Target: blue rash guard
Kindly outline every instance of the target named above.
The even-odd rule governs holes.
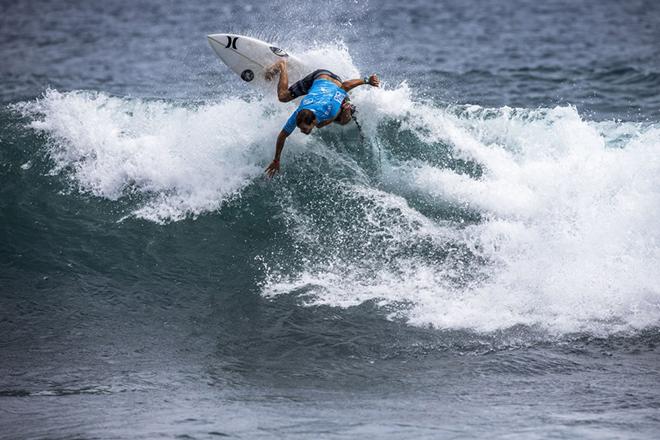
[[[343,101],[347,94],[347,92],[333,82],[325,79],[317,79],[314,82],[307,95],[305,95],[299,106],[296,110],[290,117],[282,129],[289,135],[296,129],[296,118],[301,109],[308,109],[314,112],[318,125],[328,120],[332,120],[338,115]]]

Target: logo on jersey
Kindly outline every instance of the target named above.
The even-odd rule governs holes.
[[[343,102],[344,98],[344,94],[338,91],[337,91],[333,99],[338,102],[341,103]]]
[[[308,105],[313,103],[314,101],[314,99],[310,97],[311,98],[307,98],[302,101],[303,106],[304,105]]]

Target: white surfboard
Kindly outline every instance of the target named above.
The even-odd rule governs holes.
[[[282,57],[287,59],[290,84],[299,79],[308,72],[306,67],[302,61],[274,45],[254,38],[233,34],[212,34],[207,36],[209,43],[219,58],[245,82],[258,85],[263,85],[276,83],[277,77],[269,82],[265,81],[265,71]]]

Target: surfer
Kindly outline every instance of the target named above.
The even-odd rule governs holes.
[[[357,79],[342,81],[340,77],[327,70],[320,69],[313,72],[289,87],[288,82],[287,60],[283,59],[271,66],[266,73],[266,79],[271,80],[279,71],[279,78],[277,90],[279,102],[288,102],[301,96],[308,95],[290,117],[279,134],[276,143],[275,158],[265,171],[271,179],[280,169],[280,157],[287,137],[294,131],[296,126],[305,134],[310,134],[314,127],[320,128],[334,122],[344,125],[351,121],[354,109],[349,100],[347,92],[360,85],[367,84],[378,88],[380,84],[379,78],[374,74],[363,79]]]

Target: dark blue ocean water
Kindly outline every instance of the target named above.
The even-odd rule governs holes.
[[[0,3],[0,439],[309,438],[658,438],[660,427],[660,3],[648,1],[371,2],[357,1],[325,2],[21,1]],[[280,176],[271,181],[263,177],[279,130],[295,105],[278,103],[273,90],[249,89],[214,56],[205,35],[231,31],[272,41],[316,67],[326,67],[348,78],[379,72],[382,89],[357,88],[352,94],[361,126],[327,127],[308,137],[296,132],[286,143]]]

